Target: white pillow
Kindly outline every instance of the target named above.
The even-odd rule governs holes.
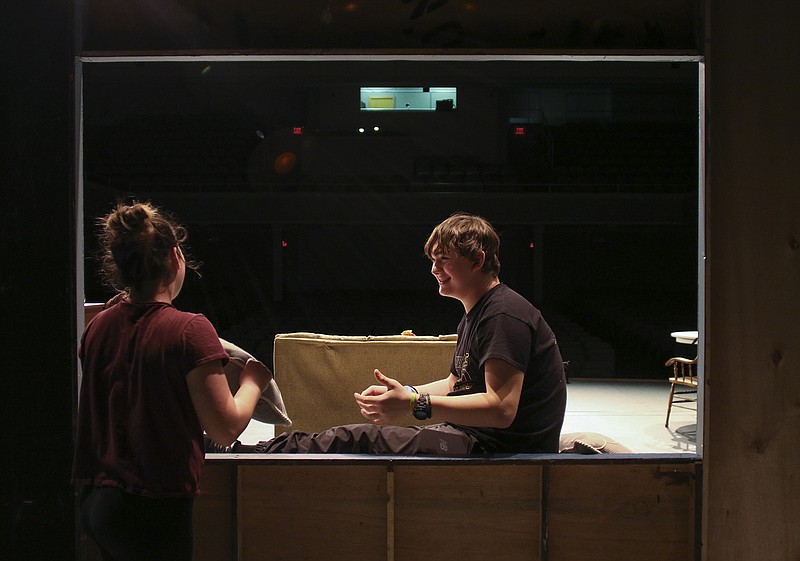
[[[220,338],[223,347],[230,357],[230,361],[225,367],[225,372],[232,394],[238,391],[241,373],[247,368],[260,368],[266,370],[270,378],[269,384],[262,394],[256,406],[253,416],[254,420],[269,424],[287,426],[291,426],[292,422],[287,413],[281,393],[272,373],[265,364],[255,359],[252,355],[230,342]]]

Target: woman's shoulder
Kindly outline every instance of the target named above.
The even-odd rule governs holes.
[[[142,319],[157,324],[164,325],[176,330],[183,330],[188,328],[201,329],[213,329],[209,320],[201,313],[181,310],[169,303],[158,302],[140,303],[126,303],[122,302],[120,312],[127,315],[135,321]]]
[[[180,323],[188,326],[205,328],[206,327],[213,329],[211,322],[208,319],[203,313],[180,310],[170,305],[169,305],[161,310],[161,312],[165,317],[172,321]]]

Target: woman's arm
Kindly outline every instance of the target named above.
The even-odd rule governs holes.
[[[241,374],[240,385],[235,395],[231,393],[221,361],[217,360],[200,366],[192,370],[187,376],[187,382],[191,398],[202,427],[210,438],[224,447],[232,444],[247,427],[259,398],[269,382],[269,372],[263,367],[251,361]]]

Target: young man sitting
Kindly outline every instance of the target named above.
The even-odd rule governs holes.
[[[458,212],[440,223],[429,236],[424,249],[432,264],[431,270],[441,295],[459,300],[466,311],[457,329],[458,339],[448,376],[416,387],[407,386],[377,370],[373,372],[378,383],[353,396],[367,423],[338,426],[315,434],[293,431],[244,449],[260,453],[323,453],[422,454],[453,455],[499,453],[557,453],[566,404],[566,387],[563,361],[553,332],[536,307],[500,281],[499,237],[490,223],[478,216]],[[413,426],[414,419],[421,421],[433,420],[435,425]]]

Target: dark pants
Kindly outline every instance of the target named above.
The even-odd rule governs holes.
[[[362,424],[353,424],[334,427],[318,433],[309,433],[297,431],[282,434],[268,441],[260,442],[251,450],[257,453],[338,453],[392,455],[428,455],[453,456],[470,454],[476,451],[476,439],[455,427],[445,424],[440,424],[421,427],[403,427],[384,425]]]
[[[155,498],[132,495],[114,487],[95,487],[90,489],[81,502],[81,522],[84,530],[98,544],[104,561],[191,561],[193,550],[192,515],[193,498]]]

